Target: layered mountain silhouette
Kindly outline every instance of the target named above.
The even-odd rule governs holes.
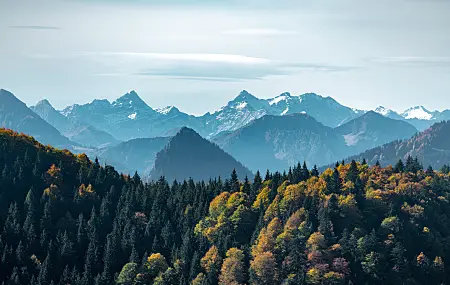
[[[411,138],[403,141],[397,140],[369,150],[355,156],[349,158],[348,160],[360,160],[365,159],[370,164],[374,164],[378,161],[382,165],[395,164],[399,159],[406,160],[407,156],[417,157],[423,164],[426,167],[430,165],[435,168],[439,168],[446,164],[448,165],[450,161],[450,121],[444,121],[435,124],[430,128],[422,132],[415,135]]]
[[[75,104],[64,109],[61,113],[72,121],[80,122],[111,134],[116,138],[124,141],[135,138],[164,136],[173,131],[185,126],[190,127],[204,137],[213,138],[223,132],[235,131],[266,115],[283,116],[298,113],[306,113],[324,125],[333,128],[340,126],[366,113],[367,111],[351,108],[341,104],[331,97],[326,97],[313,93],[308,93],[300,95],[293,95],[287,92],[281,94],[273,98],[265,99],[260,99],[243,89],[237,97],[215,112],[209,112],[201,116],[193,116],[182,112],[174,106],[157,109],[153,109],[144,102],[135,91],[131,91],[111,103],[107,100],[95,100],[90,103],[82,105]],[[450,118],[450,111],[430,111],[421,106],[413,107],[400,114],[387,108],[379,106],[374,111],[388,118],[405,121],[413,125],[419,130],[424,130],[436,122]]]
[[[416,128],[410,124],[404,121],[392,119],[383,116],[373,111],[369,111],[361,116],[347,123],[336,128],[336,132],[340,135],[344,137],[347,145],[351,148],[351,152],[361,152],[384,144],[393,140],[409,138],[419,131]]]
[[[298,96],[294,96],[288,93],[284,93],[274,98],[268,99],[260,99],[244,90],[234,99],[217,111],[200,116],[193,116],[182,112],[174,106],[170,106],[154,110],[141,99],[135,91],[130,92],[111,103],[107,100],[95,100],[90,103],[82,105],[75,104],[64,109],[61,113],[72,121],[82,122],[109,133],[121,140],[128,140],[134,138],[163,136],[172,130],[187,126],[193,129],[206,138],[211,138],[225,131],[234,131],[265,115],[287,115],[297,113],[308,113],[326,126],[335,127],[365,113],[342,105],[330,97],[323,97],[313,93],[309,93]]]
[[[253,171],[260,170],[284,170],[300,161],[305,161],[309,164],[316,164],[320,165],[328,163],[337,159],[347,152],[347,148],[343,137],[336,134],[332,128],[325,126],[306,114],[294,114],[285,116],[276,116],[268,115],[254,121],[247,126],[234,132],[224,133],[214,139],[214,142],[237,159],[247,166]]]
[[[170,140],[164,149],[157,154],[154,166],[150,174],[150,178],[157,179],[163,175],[169,181],[176,180],[180,181],[191,178],[195,180],[206,180],[221,177],[228,177],[234,168],[239,176],[242,180],[245,176],[252,177],[253,175],[250,171],[230,155],[225,152],[216,145],[203,138],[192,129],[184,127]]]
[[[415,106],[408,109],[401,113],[398,113],[390,109],[381,106],[377,108],[374,111],[386,117],[399,120],[403,120],[415,126],[418,130],[422,131],[428,128],[437,122],[450,119],[450,110],[438,111],[430,111],[423,106]]]
[[[130,140],[111,147],[106,148],[101,151],[94,154],[98,156],[101,161],[111,165],[114,165],[116,169],[122,172],[132,174],[136,171],[142,176],[149,176],[150,172],[154,165],[156,154],[162,150],[170,140],[170,137],[157,137],[155,138],[143,138]]]
[[[168,131],[174,128],[191,125],[190,118],[194,117],[180,112],[175,108],[157,111],[148,106],[138,95],[135,91],[131,91],[111,103],[107,100],[95,100],[89,104],[81,105],[73,105],[64,109],[61,113],[68,118],[75,121],[90,125],[96,128],[107,132],[111,134],[116,138],[124,141],[136,138],[153,137],[161,136]]]
[[[0,120],[1,126],[32,135],[44,143],[48,143],[60,148],[70,148],[75,152],[86,152],[92,157],[97,156],[103,161],[116,165],[122,172],[132,173],[137,170],[144,175],[148,174],[154,165],[156,154],[163,149],[172,137],[178,136],[186,126],[201,136],[214,142],[252,170],[283,170],[299,162],[305,161],[309,164],[326,165],[335,161],[396,140],[406,139],[437,121],[450,118],[450,111],[430,111],[421,106],[411,108],[401,113],[380,106],[373,111],[356,110],[342,105],[332,98],[309,93],[296,96],[286,92],[269,99],[260,99],[244,90],[239,95],[217,111],[200,116],[194,116],[184,113],[174,106],[157,109],[153,109],[144,102],[134,90],[112,102],[97,99],[87,104],[70,106],[61,111],[56,110],[49,101],[43,100],[29,108],[7,90],[1,90],[0,95]]]
[[[312,117],[305,114],[295,114],[283,116],[274,116],[268,115],[254,121],[245,127],[233,132],[225,132],[215,137],[213,141],[251,169],[252,171],[269,169],[270,170],[283,170],[298,163],[304,161],[308,164],[326,165],[339,159],[400,138],[408,138],[418,132],[413,126],[403,121],[395,120],[384,117],[374,112],[369,112],[334,129],[323,125]]]
[[[106,132],[98,129],[87,124],[76,120],[72,120],[59,112],[52,106],[48,100],[41,100],[34,106],[29,108],[57,129],[66,137],[73,141],[85,146],[100,147],[116,144],[118,141],[113,136]]]
[[[0,88],[0,127],[6,128],[32,136],[37,140],[45,144],[50,144],[56,147],[71,149],[74,144],[69,139],[65,137],[54,127],[48,123],[38,115],[31,110],[21,101],[10,92]]]

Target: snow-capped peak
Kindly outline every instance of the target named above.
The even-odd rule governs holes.
[[[429,120],[433,119],[433,116],[430,111],[429,111],[422,106],[417,106],[406,110],[406,111],[402,113],[402,116],[406,119],[414,119]]]
[[[176,110],[177,109],[173,106],[167,106],[165,107],[156,109],[156,113],[157,112],[161,114],[165,115],[171,112],[172,110]]]
[[[281,102],[283,101],[287,101],[291,99],[291,97],[290,93],[286,92],[279,95],[272,99],[269,99],[269,104],[272,105],[276,105]]]
[[[390,109],[386,108],[382,106],[377,107],[374,111],[375,111],[375,112],[380,114],[384,116],[387,116],[389,113],[394,112]]]
[[[74,108],[76,108],[80,106],[81,105],[75,104],[70,106],[69,106],[64,109],[60,111],[59,111],[63,116],[68,117],[73,112]]]
[[[239,95],[234,99],[235,103],[237,101],[241,101],[239,102],[245,101],[257,99],[257,98],[248,92],[249,91],[244,90],[239,93]]]
[[[114,101],[111,106],[117,107],[138,108],[149,108],[147,105],[139,96],[134,90],[132,90]]]

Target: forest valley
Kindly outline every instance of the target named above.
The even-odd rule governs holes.
[[[410,157],[404,163],[400,161],[394,166],[368,165],[365,161],[339,164],[320,173],[315,166],[309,170],[306,164],[296,166],[285,173],[257,173],[251,182],[230,170],[230,177],[207,181],[166,181],[163,177],[157,181],[143,182],[137,173],[133,177],[120,174],[111,166],[103,166],[84,155],[75,155],[69,152],[42,145],[29,136],[0,129],[0,284],[64,285],[155,284],[269,284],[450,284],[450,271],[446,262],[450,257],[450,168],[446,165],[442,170],[424,169],[418,160]]]

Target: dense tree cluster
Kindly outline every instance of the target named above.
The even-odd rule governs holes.
[[[450,278],[446,262],[450,256],[450,179],[448,167],[439,172],[429,168],[424,171],[418,161],[411,158],[392,167],[369,166],[365,162],[337,163],[334,169],[328,169],[321,173],[300,164],[285,173],[266,173],[264,179],[258,172],[252,181],[238,178],[234,170],[229,178],[196,182],[192,180],[169,183],[163,178],[152,182],[143,182],[137,173],[132,177],[119,174],[110,166],[102,166],[83,155],[76,155],[39,144],[30,137],[0,129],[0,284],[74,284],[78,285],[117,284],[322,284],[448,284]]]

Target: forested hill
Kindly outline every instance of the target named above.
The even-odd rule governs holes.
[[[218,146],[203,138],[193,130],[184,126],[175,136],[171,138],[163,150],[159,151],[156,155],[154,165],[150,173],[150,178],[155,180],[164,175],[169,181],[176,180],[183,181],[181,180],[192,178],[196,181],[213,179],[219,177],[224,177],[229,175],[230,171],[234,169],[241,178],[247,177],[251,178],[255,175],[233,157],[218,147]]]
[[[424,171],[417,167],[401,169],[386,168],[353,162],[319,173],[304,166],[297,166],[286,174],[267,173],[263,180],[258,172],[252,182],[240,182],[235,174],[223,181],[167,183],[164,179],[144,184],[137,174],[133,177],[120,175],[110,166],[103,167],[83,156],[42,146],[30,137],[4,130],[0,130],[0,230],[0,283],[5,284],[74,284],[78,285],[117,284],[353,284],[450,284],[448,261],[450,257],[450,177],[448,172]]]
[[[435,168],[440,168],[450,161],[450,144],[448,143],[450,139],[450,121],[441,121],[443,122],[436,123],[432,126],[424,131],[415,135],[409,139],[401,141],[397,140],[387,144],[366,151],[358,155],[350,157],[348,160],[360,160],[366,158],[369,164],[375,164],[377,161],[383,165],[395,164],[400,159],[405,160],[409,156],[416,157],[426,166],[430,165]]]

